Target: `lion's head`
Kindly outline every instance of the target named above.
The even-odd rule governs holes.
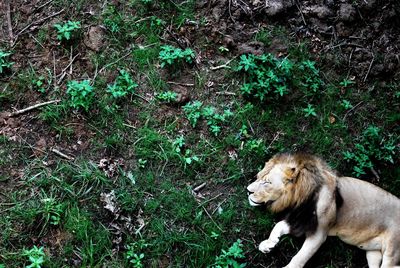
[[[249,194],[248,198],[250,205],[254,206],[265,205],[269,206],[273,212],[279,212],[288,208],[296,207],[306,200],[317,188],[321,186],[324,180],[322,176],[324,170],[330,170],[324,162],[318,158],[307,154],[293,154],[285,153],[276,155],[267,162],[264,167],[257,175],[257,179],[247,187]]]

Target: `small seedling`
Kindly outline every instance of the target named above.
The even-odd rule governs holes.
[[[341,104],[343,108],[344,107],[346,110],[349,109],[353,108],[353,105],[347,100],[342,100]]]
[[[54,26],[57,30],[57,39],[61,41],[64,40],[70,40],[76,32],[77,30],[81,28],[81,25],[79,21],[68,21],[62,24],[55,24]]]
[[[165,46],[161,46],[161,50],[159,53],[159,58],[161,62],[161,67],[165,67],[166,65],[171,66],[179,63],[182,61],[184,61],[188,63],[192,63],[194,58],[195,58],[195,54],[193,50],[189,48],[187,48],[184,50],[168,45],[163,45]]]
[[[347,79],[343,79],[339,84],[341,86],[345,88],[351,85],[355,84],[355,82],[351,80]]]
[[[221,124],[225,122],[228,118],[232,116],[234,114],[228,109],[224,110],[223,114],[221,114],[217,113],[215,108],[211,106],[208,106],[203,108],[202,113],[203,116],[206,120],[208,125],[211,132],[216,136],[221,132]]]
[[[229,49],[224,46],[221,46],[217,49],[222,53],[229,52]]]
[[[220,234],[217,233],[212,231],[210,237],[214,239],[218,239],[220,235]]]
[[[41,93],[45,93],[46,92],[46,88],[45,86],[46,80],[44,76],[40,76],[36,79],[34,79],[32,80],[33,88],[37,90],[37,91]]]
[[[358,176],[366,174],[366,170],[373,168],[373,164],[372,160],[375,159],[380,160],[384,162],[394,163],[393,156],[398,152],[399,148],[396,144],[398,144],[398,136],[390,135],[382,133],[381,129],[375,126],[369,126],[358,139],[358,141],[355,145],[353,151],[347,151],[343,152],[344,159],[348,162],[354,163],[353,170],[355,176]]]
[[[64,208],[62,204],[55,202],[57,201],[53,198],[43,198],[42,201],[44,205],[43,211],[42,212],[44,216],[43,216],[45,220],[45,226],[48,222],[52,225],[59,225]]]
[[[93,97],[94,93],[93,92],[93,88],[90,84],[90,80],[84,80],[80,82],[73,80],[74,81],[69,81],[67,84],[67,93],[70,97],[69,105],[74,108],[76,109],[83,108],[87,112],[89,108],[93,101]]]
[[[139,168],[144,169],[146,165],[147,161],[147,160],[142,159],[138,159],[138,164]]]
[[[182,135],[178,137],[172,142],[172,144],[175,150],[175,152],[180,153],[185,144],[185,139]]]
[[[168,103],[176,101],[177,97],[178,96],[176,92],[170,91],[165,91],[167,92],[163,92],[156,95],[157,99],[159,99],[161,101],[168,102]]]
[[[308,104],[307,108],[305,108],[304,107],[303,112],[306,114],[303,116],[308,117],[312,115],[313,116],[317,116],[315,109],[313,106],[314,105]]]
[[[27,256],[30,262],[31,262],[30,265],[26,266],[26,268],[39,268],[43,267],[41,265],[45,262],[44,257],[45,257],[44,248],[42,247],[39,248],[35,246],[32,249],[28,250],[24,250],[23,255]]]
[[[247,124],[246,126],[244,123],[239,131],[238,136],[237,134],[237,139],[245,139],[250,137],[250,133],[249,135]]]
[[[107,88],[107,92],[112,94],[111,95],[116,99],[121,98],[125,96],[130,93],[134,93],[134,89],[139,86],[137,85],[139,84],[135,83],[128,72],[124,70],[120,70],[119,73],[120,73],[113,85],[108,85]]]
[[[0,74],[1,74],[6,70],[10,68],[13,64],[13,62],[9,62],[8,59],[8,58],[11,54],[10,52],[6,52],[0,49]]]
[[[145,244],[143,240],[138,241],[140,242],[135,242],[128,245],[127,244],[127,248],[126,257],[129,262],[130,266],[134,268],[143,268],[145,264],[141,263],[145,256],[144,253],[137,253],[144,249],[147,245],[148,244]]]
[[[245,256],[242,247],[244,246],[239,238],[228,250],[229,251],[222,250],[222,251],[221,255],[216,257],[214,264],[209,267],[210,268],[225,268],[229,267],[242,268],[246,266],[246,263],[240,263],[239,264],[238,259],[242,259],[246,257]]]
[[[299,84],[302,89],[308,91],[310,88],[313,93],[316,93],[323,83],[319,75],[319,71],[315,66],[315,62],[309,60],[305,60],[299,64],[300,75],[299,78],[300,82]]]
[[[189,165],[190,165],[194,162],[198,162],[200,160],[198,156],[194,155],[192,155],[192,151],[190,149],[186,149],[185,153],[183,157],[183,159],[185,163],[185,168],[187,163]]]
[[[195,102],[190,102],[183,106],[183,109],[186,114],[187,118],[192,126],[192,127],[196,127],[198,121],[202,114],[201,113],[201,108],[203,104],[202,102],[198,101],[193,101]]]

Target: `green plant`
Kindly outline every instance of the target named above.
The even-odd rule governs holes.
[[[216,136],[221,132],[221,124],[225,122],[228,118],[232,116],[233,114],[229,109],[223,110],[225,111],[221,114],[217,113],[215,108],[211,106],[207,106],[202,109],[202,115],[206,120],[208,125],[211,132]]]
[[[229,52],[229,49],[224,46],[221,46],[217,49],[222,53]]]
[[[196,127],[198,121],[201,116],[201,108],[203,104],[202,102],[198,101],[188,102],[184,107],[183,105],[183,109],[186,114],[187,118],[192,126],[192,127]]]
[[[307,117],[311,116],[309,115],[316,116],[317,116],[315,109],[312,104],[308,104],[308,106],[307,107],[303,109],[303,112],[306,114],[303,116]]]
[[[244,246],[239,238],[230,248],[226,251],[222,249],[222,251],[221,255],[217,256],[213,265],[209,266],[211,268],[241,268],[246,266],[246,263],[240,263],[239,264],[238,259],[242,259],[246,257],[245,256],[242,247]]]
[[[282,96],[290,92],[287,86],[287,82],[290,78],[291,71],[294,65],[287,59],[279,60],[271,54],[266,54],[258,56],[250,54],[241,56],[237,70],[245,73],[245,81],[241,88],[241,91],[244,96],[253,97],[261,101],[263,101],[274,96]]]
[[[124,21],[121,15],[116,9],[113,5],[109,5],[105,11],[103,15],[105,17],[103,21],[104,26],[112,33],[117,33],[121,31],[121,29],[123,26]]]
[[[319,72],[315,66],[315,62],[307,60],[297,63],[293,62],[286,58],[278,59],[271,54],[257,55],[250,54],[248,55],[242,55],[238,64],[237,71],[244,73],[245,77],[243,85],[240,89],[243,95],[246,97],[254,98],[262,102],[268,100],[276,99],[284,95],[288,94],[291,89],[298,88],[303,91],[305,95],[315,94],[322,84],[322,81],[319,76]]]
[[[130,93],[134,93],[134,89],[139,85],[133,81],[130,75],[127,71],[123,70],[119,70],[119,76],[118,76],[113,84],[107,86],[107,92],[112,94],[113,97],[117,99],[125,96]]]
[[[177,93],[172,91],[165,91],[167,92],[162,92],[156,95],[157,99],[158,99],[162,101],[168,102],[168,103],[176,101],[177,97]]]
[[[185,144],[185,139],[182,135],[178,137],[172,142],[172,144],[174,148],[175,152],[180,153]]]
[[[35,89],[39,92],[41,93],[45,93],[46,92],[46,88],[45,86],[46,80],[44,76],[40,76],[36,79],[33,79],[32,82],[34,89]]]
[[[202,116],[207,122],[208,127],[209,125],[209,129],[216,137],[221,131],[221,124],[225,122],[228,118],[232,116],[233,114],[229,109],[225,109],[222,114],[218,113],[217,112],[215,107],[211,106],[201,107],[203,106],[202,102],[198,101],[193,101],[195,102],[190,102],[183,107],[186,114],[187,118],[193,127],[196,127],[198,121]]]
[[[351,101],[346,100],[342,100],[341,104],[346,110],[349,109],[353,108],[353,105],[349,102]]]
[[[138,159],[138,164],[139,168],[144,169],[146,167],[147,161],[147,160],[142,159]]]
[[[62,24],[55,24],[54,26],[57,30],[57,39],[61,41],[62,40],[70,40],[73,36],[74,32],[75,34],[77,30],[81,28],[81,25],[79,21],[68,21]]]
[[[9,62],[8,59],[8,58],[11,54],[10,52],[6,52],[0,49],[0,73],[1,75],[4,71],[5,70],[9,68],[13,65],[13,62]]]
[[[322,80],[320,78],[319,71],[315,66],[315,61],[306,60],[299,63],[298,68],[299,72],[298,76],[299,80],[297,83],[300,88],[308,94],[308,92],[310,89],[312,93],[316,93],[319,88],[320,88],[322,84]]]
[[[220,235],[221,234],[215,233],[217,232],[212,231],[210,237],[214,239],[218,239]]]
[[[192,151],[190,149],[186,149],[185,152],[184,156],[183,154],[183,158],[185,165],[186,168],[186,164],[189,165],[190,165],[194,162],[198,162],[200,160],[198,156],[194,155],[192,155]]]
[[[70,97],[69,105],[75,109],[82,108],[87,112],[89,108],[93,101],[94,92],[89,80],[84,80],[80,82],[73,80],[74,81],[69,81],[67,84],[67,93]]]
[[[39,248],[35,246],[34,247],[28,250],[24,250],[23,253],[23,255],[28,257],[29,261],[32,262],[27,266],[24,267],[28,268],[39,268],[43,267],[41,265],[45,262],[44,257],[45,257],[44,248],[42,247]]]
[[[184,50],[168,45],[163,45],[165,46],[161,46],[161,49],[159,53],[159,58],[161,62],[161,67],[165,67],[166,65],[171,66],[176,64],[182,61],[182,60],[188,63],[192,63],[194,58],[195,58],[195,54],[193,50],[189,48],[187,48]]]
[[[338,84],[341,86],[345,88],[351,85],[355,84],[355,82],[351,80],[344,78],[346,79],[344,79]]]
[[[53,198],[45,198],[41,200],[43,204],[42,213],[45,221],[44,226],[48,223],[52,225],[59,225],[61,218],[61,216],[64,211],[64,205],[60,203],[56,203],[58,202]]]
[[[354,163],[353,170],[354,174],[358,176],[366,174],[366,169],[370,169],[373,168],[373,161],[378,160],[391,163],[393,164],[394,162],[393,156],[399,151],[398,142],[399,139],[398,136],[390,135],[383,133],[381,129],[375,126],[369,126],[358,139],[358,142],[354,145],[354,149],[350,151],[346,151],[343,153],[344,159],[348,162]]]
[[[144,264],[142,262],[145,256],[144,253],[137,253],[142,250],[147,246],[142,239],[140,241],[129,244],[127,247],[126,257],[129,262],[130,266],[136,268],[140,268],[144,267]]]

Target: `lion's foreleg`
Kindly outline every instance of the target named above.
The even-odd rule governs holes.
[[[264,253],[267,253],[271,251],[276,245],[278,243],[281,236],[289,233],[290,231],[290,227],[287,223],[286,221],[279,221],[274,227],[270,234],[269,238],[266,240],[261,242],[259,246],[259,250]]]
[[[368,263],[368,267],[371,268],[378,268],[381,266],[382,258],[382,253],[379,251],[367,251],[366,254],[367,261]]]
[[[307,236],[299,252],[294,256],[290,262],[285,268],[302,268],[307,262],[315,253],[326,239],[327,235],[326,231],[321,230],[317,230],[313,235]]]

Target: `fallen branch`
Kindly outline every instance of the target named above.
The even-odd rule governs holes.
[[[30,23],[17,33],[15,37],[14,43],[15,43],[17,38],[21,35],[25,33],[28,29],[34,26],[38,26],[45,22],[47,20],[56,16],[57,16],[63,12],[64,12],[64,9],[61,10],[46,17],[36,21]],[[33,30],[32,28],[31,30],[27,32],[29,32]]]
[[[168,84],[178,85],[188,87],[192,87],[195,85],[191,83],[182,83],[170,81],[167,81],[167,85]]]
[[[9,114],[9,117],[17,116],[19,115],[30,111],[41,107],[44,106],[54,103],[60,102],[60,100],[51,100],[53,101],[48,101],[43,103],[39,103],[28,107],[20,110],[18,110]]]
[[[236,93],[227,91],[223,91],[219,92],[216,92],[216,95],[221,95],[232,96],[236,96]]]
[[[6,3],[6,15],[8,27],[8,29],[10,41],[12,43],[14,42],[14,38],[12,26],[11,14],[10,1],[11,0],[8,0]]]
[[[228,65],[235,59],[237,58],[235,57],[231,59],[224,64],[218,66],[214,66],[210,67],[210,70],[214,70],[212,71],[218,70],[224,68],[231,69],[230,65],[229,67]]]
[[[77,54],[72,58],[71,58],[69,63],[62,71],[59,75],[60,76],[61,76],[57,82],[57,85],[60,85],[66,74],[66,70],[71,67],[72,69],[72,65],[75,60],[80,54],[79,52],[78,54]],[[70,72],[71,74],[71,71]]]
[[[196,193],[203,189],[206,185],[206,182],[203,183],[193,189],[193,192],[197,192]]]
[[[74,157],[69,156],[63,153],[57,149],[53,148],[50,150],[57,155],[61,157],[71,161],[74,160]]]
[[[366,81],[370,72],[375,59],[375,58],[374,54],[373,57],[371,61],[367,72],[363,80],[363,82],[367,82]]]
[[[360,102],[351,108],[344,116],[342,120],[343,122],[345,120],[349,113],[356,109],[357,107],[363,103],[363,101]]]

